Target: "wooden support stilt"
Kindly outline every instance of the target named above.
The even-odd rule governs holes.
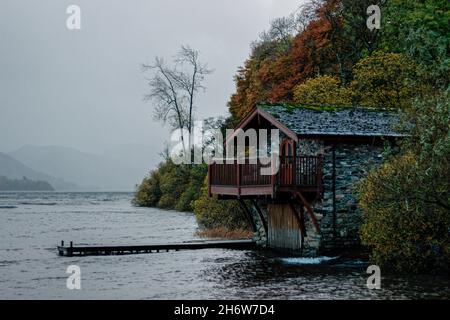
[[[296,219],[297,222],[300,230],[301,240],[301,254],[303,254],[304,243],[304,239],[306,235],[306,228],[305,226],[303,217],[299,215],[295,207],[292,203],[289,203],[292,213]]]
[[[305,207],[308,213],[309,214],[316,231],[319,233],[320,231],[320,227],[316,217],[315,216],[312,208],[301,193],[302,192],[296,191],[295,194],[300,200],[302,205]]]
[[[304,229],[304,233],[306,237],[307,236],[307,232],[306,229],[304,211],[305,211],[303,206],[300,206],[300,219],[302,223]]]

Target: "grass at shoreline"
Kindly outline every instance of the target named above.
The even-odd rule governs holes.
[[[202,238],[217,238],[233,240],[244,239],[251,239],[253,234],[251,231],[247,230],[230,230],[226,228],[222,227],[217,227],[217,228],[201,230],[197,232],[197,235]]]

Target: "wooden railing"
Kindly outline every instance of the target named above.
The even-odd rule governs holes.
[[[261,170],[267,167],[270,171],[270,165],[263,165],[259,162],[256,164],[248,163],[238,164],[236,160],[234,163],[213,163],[209,165],[210,184],[220,186],[253,186],[270,185],[273,179],[271,175],[262,175]]]
[[[238,173],[239,169],[238,165],[235,161],[234,163],[213,163],[209,165],[209,179],[210,185],[227,186],[236,186],[238,183]]]
[[[319,156],[302,156],[298,157],[283,157],[281,160],[278,178],[278,182],[280,186],[301,186],[312,187],[321,185],[322,179],[322,158]]]
[[[261,174],[261,170],[265,168],[270,170],[270,165],[262,165],[259,161],[256,165],[247,162],[239,165],[235,159],[232,163],[213,163],[209,165],[209,184],[216,186],[244,187],[249,186],[263,186],[276,185],[285,187],[289,186],[308,187],[321,187],[322,179],[322,158],[319,156],[302,156],[298,157],[284,157],[280,158],[280,164],[278,172],[274,175],[265,175]]]

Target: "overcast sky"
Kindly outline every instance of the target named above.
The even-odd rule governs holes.
[[[163,141],[168,139],[168,131],[153,121],[151,104],[144,103],[142,98],[147,89],[140,67],[140,63],[153,61],[154,56],[172,57],[182,44],[188,44],[201,52],[203,61],[216,71],[206,79],[207,91],[198,101],[198,115],[202,117],[222,115],[226,113],[226,103],[235,87],[233,77],[238,67],[243,64],[248,55],[250,42],[256,39],[260,32],[268,28],[271,19],[289,14],[301,4],[302,0],[49,0],[2,0],[0,6],[0,151],[10,151],[27,144],[38,145],[59,145],[73,147],[83,151],[97,152],[127,144],[151,145],[157,153],[162,149]],[[71,31],[66,28],[66,9],[71,3],[81,7],[81,31]]]

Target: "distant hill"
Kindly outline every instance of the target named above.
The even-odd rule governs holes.
[[[40,172],[36,170],[32,169],[21,162],[6,154],[0,152],[0,175],[10,179],[23,179],[23,177],[33,180],[41,181],[45,181],[49,183],[54,189],[59,190],[78,190],[81,188],[75,184],[71,183],[59,178]]]
[[[109,150],[103,154],[95,154],[82,152],[72,148],[57,146],[25,146],[13,152],[9,153],[9,155],[25,164],[26,166],[53,176],[60,177],[68,181],[71,181],[90,190],[115,191],[133,191],[136,184],[141,182],[146,173],[156,165],[159,159],[158,153],[153,149],[149,147],[130,145]]]
[[[48,182],[44,181],[36,180],[38,181],[27,179],[29,178],[24,177],[21,179],[10,179],[4,176],[0,176],[0,191],[54,191],[54,189]]]

